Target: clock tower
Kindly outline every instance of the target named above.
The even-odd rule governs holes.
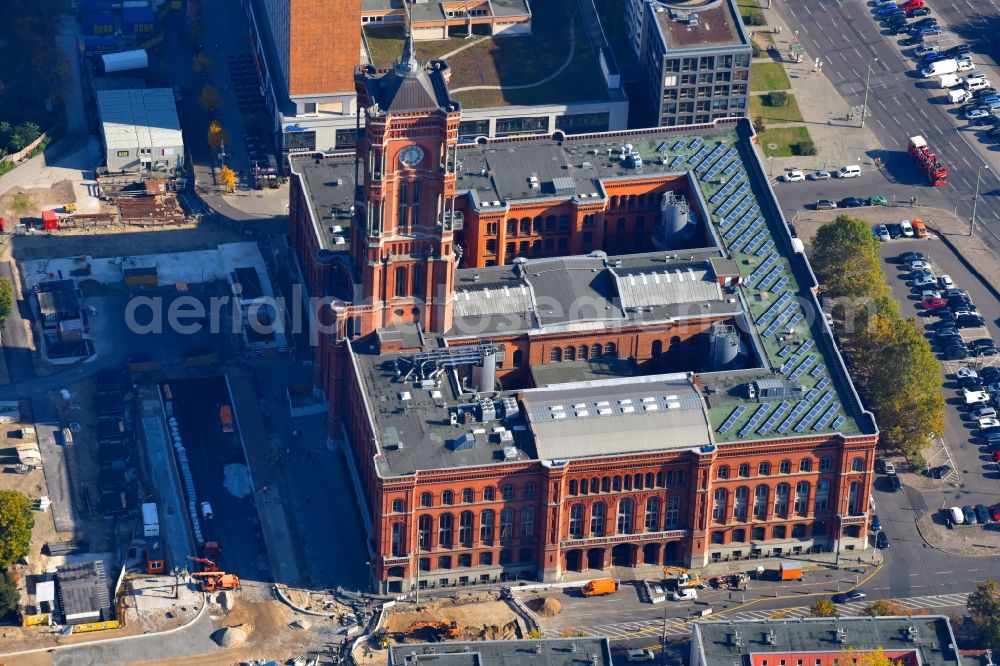
[[[418,323],[425,331],[444,332],[451,328],[453,291],[456,262],[454,239],[456,158],[460,105],[450,98],[447,85],[449,77],[448,65],[441,60],[422,64],[416,60],[411,33],[408,28],[402,55],[392,69],[358,68],[355,79],[358,96],[358,113],[365,116],[364,134],[358,141],[356,164],[362,200],[352,230],[351,251],[362,278],[361,334],[397,324]]]

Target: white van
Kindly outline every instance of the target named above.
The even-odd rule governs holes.
[[[950,516],[951,520],[953,524],[958,525],[964,524],[964,515],[960,507],[955,506],[948,509]]]
[[[972,95],[969,91],[959,88],[961,89],[953,89],[948,91],[948,98],[950,103],[955,104],[963,103],[972,97]]]
[[[914,233],[912,225],[909,220],[902,220],[900,223],[901,232],[903,237],[908,238],[914,237]]]
[[[841,168],[835,173],[838,178],[850,178],[859,177],[861,174],[861,170],[859,165],[848,165]]]
[[[214,518],[214,514],[211,505],[208,501],[201,501],[201,509],[202,515],[204,520],[209,521]]]
[[[675,601],[690,600],[697,600],[698,597],[696,588],[685,588],[676,590],[671,594],[671,599]]]
[[[963,83],[963,79],[956,74],[945,74],[938,77],[939,85],[940,88],[953,88],[959,86]]]
[[[635,648],[637,649],[629,649],[627,652],[627,661],[632,662],[640,662],[651,661],[655,659],[655,656],[651,650]]]
[[[958,64],[957,60],[953,58],[949,58],[931,63],[920,71],[921,75],[925,78],[940,76],[946,74],[952,74],[958,71]]]

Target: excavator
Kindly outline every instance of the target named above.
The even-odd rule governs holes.
[[[696,587],[703,589],[704,585],[697,575],[692,576],[686,568],[674,566],[664,566],[663,571],[665,578],[675,580],[679,589]]]
[[[218,589],[225,590],[230,590],[240,588],[240,580],[236,575],[223,572],[215,571],[210,571],[193,573],[191,576],[197,580],[201,591],[206,592],[213,592]]]
[[[414,621],[406,630],[406,634],[412,634],[426,628],[432,630],[438,640],[459,638],[459,628],[457,622],[453,620],[448,623],[431,620]]]
[[[201,565],[201,572],[215,572],[219,571],[217,564],[212,559],[188,556],[187,559]]]

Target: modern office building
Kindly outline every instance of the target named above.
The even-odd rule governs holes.
[[[643,81],[643,100],[635,100],[644,106],[646,122],[652,125],[670,126],[706,123],[719,118],[745,116],[748,102],[750,66],[752,49],[735,0],[694,0],[671,2],[660,0],[630,0],[625,7],[630,39],[639,57]]]
[[[699,622],[692,625],[691,655],[688,663],[695,666],[775,666],[797,664],[803,666],[834,666],[839,663],[846,663],[879,649],[892,663],[904,666],[960,666],[963,662],[948,618],[944,616],[915,615],[910,617],[851,617],[794,619],[767,621],[739,621]]]
[[[640,564],[699,566],[716,561],[865,548],[877,429],[856,395],[817,302],[815,276],[788,230],[753,147],[750,122],[733,118],[693,127],[458,142],[463,108],[449,93],[446,62],[417,63],[410,41],[392,70],[360,69],[356,81],[366,128],[356,154],[291,158],[291,237],[310,296],[321,300],[314,380],[330,404],[330,435],[352,449],[362,495],[373,516],[374,574],[386,591],[443,586],[523,577],[558,580],[566,573]]]
[[[148,170],[171,171],[184,165],[184,146],[173,91],[168,88],[135,88],[118,90],[97,90],[97,103],[103,138],[107,170],[113,172]]]
[[[413,37],[433,53],[454,52],[451,86],[465,108],[459,134],[466,142],[485,137],[551,133],[558,129],[574,132],[603,131],[627,127],[629,102],[620,86],[620,75],[609,49],[592,41],[580,18],[555,21],[564,28],[556,39],[550,34],[533,42],[531,9],[525,0],[503,0],[474,6],[434,1],[409,4]],[[358,112],[352,75],[357,65],[390,66],[398,51],[404,18],[403,3],[387,0],[339,0],[332,12],[328,0],[242,0],[249,19],[255,63],[279,148],[285,156],[294,152],[353,150],[365,115]],[[504,40],[529,40],[516,55],[535,54],[514,69],[492,59],[507,60]],[[478,36],[497,36],[499,49],[471,48],[465,37],[474,33]],[[551,81],[551,62],[567,67]],[[561,10],[556,4],[540,6],[537,11],[555,13]],[[480,80],[483,69],[493,72],[487,81]],[[369,30],[367,42],[362,40],[362,29]],[[490,87],[502,84],[509,89]]]

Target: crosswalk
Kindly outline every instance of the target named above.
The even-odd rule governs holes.
[[[727,612],[721,612],[697,619],[666,618],[666,636],[686,636],[690,634],[691,622],[719,619],[723,617],[737,621],[754,621],[801,618],[809,615],[809,606],[800,606],[782,609],[767,609]],[[579,630],[589,636],[607,636],[611,640],[662,635],[664,623],[663,618],[651,619],[611,624],[596,624],[580,626]],[[899,599],[893,600],[907,610],[934,609],[964,607],[968,594],[961,593]],[[861,601],[837,605],[841,615],[857,615],[874,600]]]

